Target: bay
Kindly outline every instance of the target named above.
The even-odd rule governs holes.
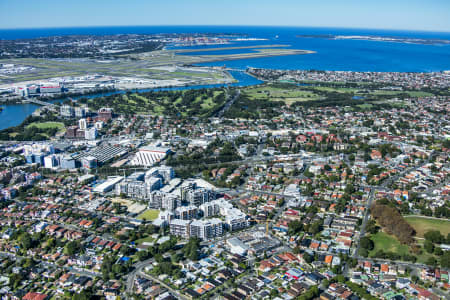
[[[243,34],[251,38],[265,39],[256,41],[238,41],[228,45],[209,45],[189,47],[176,47],[202,50],[191,54],[208,55],[207,48],[222,48],[239,46],[284,45],[288,48],[310,50],[315,51],[315,54],[281,56],[206,63],[199,64],[205,66],[223,66],[243,70],[249,67],[260,68],[285,69],[305,69],[345,71],[396,72],[429,72],[450,70],[450,45],[411,44],[394,42],[358,40],[338,40],[319,38],[300,38],[296,35],[353,35],[437,39],[445,39],[450,40],[450,33],[361,29],[328,28],[290,27],[226,26],[127,26],[119,27],[110,27],[46,28],[32,29],[16,29],[0,30],[0,39],[18,39],[60,35],[83,34],[97,35],[116,34],[199,33],[227,33]],[[3,110],[0,114],[0,129],[18,125],[39,106],[32,104],[15,105],[2,105]],[[236,72],[232,75],[240,81],[239,85],[247,85],[258,84],[259,81],[241,72]],[[255,49],[230,50],[224,49],[210,54],[250,53]],[[212,87],[208,86],[178,87],[171,89],[178,89]],[[109,93],[88,95],[92,98],[103,96]],[[136,92],[148,91],[144,89]],[[63,101],[59,99],[54,101]]]

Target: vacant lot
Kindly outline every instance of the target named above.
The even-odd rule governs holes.
[[[442,219],[434,219],[426,218],[415,216],[406,216],[405,219],[416,231],[416,236],[422,238],[427,231],[434,230],[440,231],[442,235],[447,236],[450,232],[450,221]]]
[[[406,245],[401,244],[394,236],[392,236],[380,231],[380,232],[377,233],[371,236],[371,238],[373,241],[375,245],[374,249],[370,252],[370,256],[380,250],[382,250],[385,252],[391,252],[402,255],[407,254],[409,254],[409,247]]]
[[[145,219],[147,221],[152,221],[159,217],[159,210],[149,209],[140,214],[137,218],[138,219],[144,220]]]

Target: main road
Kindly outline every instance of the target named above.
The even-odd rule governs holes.
[[[125,294],[126,299],[131,299],[130,295],[133,295],[134,282],[137,276],[143,277],[159,284],[166,289],[173,295],[178,299],[188,300],[188,298],[184,295],[178,291],[174,289],[156,277],[152,275],[143,272],[142,269],[154,262],[154,258],[153,258],[134,264],[134,270],[127,275],[126,288],[126,296]]]
[[[236,95],[227,101],[222,109],[218,112],[217,116],[220,118],[222,118],[225,113],[233,104],[239,97],[241,92],[239,91],[241,90],[237,90],[237,91]]]
[[[365,233],[365,228],[367,224],[369,218],[370,212],[370,208],[372,204],[374,197],[375,192],[374,194],[375,189],[372,188],[371,190],[367,201],[365,215],[362,223],[361,228],[358,239],[357,244],[355,251],[352,256],[352,257],[357,258],[358,256],[359,251],[360,247],[360,242],[363,237],[364,237]]]

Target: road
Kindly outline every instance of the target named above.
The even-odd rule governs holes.
[[[133,267],[134,267],[134,270],[127,275],[126,288],[126,298],[129,299],[129,295],[131,295],[133,293],[134,283],[137,273],[141,271],[144,267],[152,263],[153,263],[154,259],[153,258],[140,262],[136,263]]]
[[[210,163],[202,163],[196,162],[195,165],[200,165],[205,167],[221,165],[226,165],[237,164],[241,165],[251,163],[263,162],[272,161],[276,161],[281,158],[274,156],[270,156],[259,155],[253,156],[242,160],[238,160],[223,162],[217,161]],[[150,169],[150,167],[146,167],[132,166],[132,167],[120,169],[119,170],[115,169],[108,169],[96,170],[96,175],[123,175],[119,172],[122,172],[127,170],[140,171],[146,171]],[[191,165],[185,165],[181,166],[172,166],[176,172],[181,169],[184,169]],[[301,158],[301,155],[292,155],[290,158],[292,159]]]
[[[195,163],[196,166],[199,165],[206,167],[213,166],[217,166],[218,164],[223,165],[237,164],[242,165],[250,163],[263,162],[272,161],[276,161],[280,159],[279,157],[275,156],[267,156],[261,155],[259,156],[255,156],[251,157],[241,160],[222,162],[218,161],[210,163],[203,163],[201,164],[198,162]],[[186,165],[182,166],[173,166],[175,172],[179,169],[185,169],[185,168],[190,165]],[[302,158],[302,155],[293,155],[289,157],[292,159]],[[147,170],[150,168],[134,168],[137,170]],[[101,174],[100,172],[97,174]]]
[[[360,247],[360,242],[363,237],[364,237],[365,233],[365,228],[367,224],[369,218],[370,212],[369,212],[374,198],[375,190],[376,189],[371,189],[367,202],[366,207],[365,214],[361,227],[359,237],[357,243],[356,249],[352,256],[353,257],[358,257],[358,255]]]
[[[134,282],[137,276],[143,277],[159,284],[166,289],[173,295],[178,299],[183,299],[187,300],[188,298],[162,281],[155,277],[142,271],[146,267],[154,262],[154,258],[153,258],[134,264],[134,270],[127,275],[126,286],[126,294],[125,299],[131,299],[130,295],[133,295]]]
[[[426,161],[419,165],[411,168],[409,168],[398,174],[388,178],[381,183],[380,187],[388,187],[390,184],[409,173],[415,171],[425,165],[429,163],[430,163],[432,157],[434,153],[434,150],[427,159]]]
[[[294,196],[292,196],[278,193],[262,191],[258,190],[242,189],[233,189],[236,191],[244,193],[244,192],[251,193],[259,195],[266,195],[279,197],[290,198],[297,198]]]
[[[157,278],[148,274],[141,272],[137,272],[139,273],[138,275],[145,278],[153,281],[158,283],[162,286],[164,287],[173,295],[178,299],[188,300],[189,298],[184,295],[180,293],[176,290],[172,288],[168,285],[162,281],[161,281]]]
[[[226,102],[223,108],[217,113],[217,117],[222,118],[225,113],[234,103],[239,97],[241,92],[239,91],[241,90],[237,90],[237,92],[235,96]]]

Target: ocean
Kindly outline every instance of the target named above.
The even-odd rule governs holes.
[[[315,54],[261,58],[209,63],[203,65],[225,65],[230,67],[242,69],[248,67],[287,69],[304,69],[354,71],[368,71],[387,72],[391,71],[406,72],[425,72],[450,70],[450,45],[427,45],[377,41],[353,40],[331,40],[320,38],[298,38],[297,35],[321,35],[325,34],[342,35],[363,35],[444,39],[450,40],[450,33],[361,29],[325,28],[291,27],[226,26],[225,26],[132,26],[128,27],[92,27],[72,28],[20,29],[0,30],[0,39],[9,39],[30,38],[59,35],[82,34],[90,34],[95,35],[131,33],[139,34],[174,33],[229,33],[246,34],[250,37],[267,39],[267,41],[243,41],[230,45],[199,46],[194,48],[262,45],[267,44],[279,44],[288,45],[292,48],[317,51]],[[250,52],[247,49],[240,52]]]
[[[450,70],[450,45],[427,45],[380,41],[354,40],[336,40],[320,38],[298,38],[297,35],[349,35],[441,39],[450,39],[450,33],[360,29],[326,28],[286,27],[228,26],[131,26],[127,27],[101,27],[16,29],[0,30],[0,39],[25,39],[48,36],[81,34],[100,35],[118,34],[201,33],[246,34],[250,38],[267,39],[263,41],[242,41],[227,45],[213,45],[189,47],[199,49],[240,46],[254,46],[280,44],[295,49],[313,50],[315,54],[281,56],[206,63],[200,65],[209,66],[225,66],[238,69],[245,69],[249,67],[258,68],[351,71],[396,72],[429,72]],[[22,105],[3,105],[4,111],[0,113],[0,129],[18,125],[38,107],[33,104]],[[224,49],[210,54],[250,53],[253,49],[231,50]],[[256,84],[259,82],[243,75],[235,74],[243,85]],[[207,51],[192,53],[193,54],[209,55]]]

